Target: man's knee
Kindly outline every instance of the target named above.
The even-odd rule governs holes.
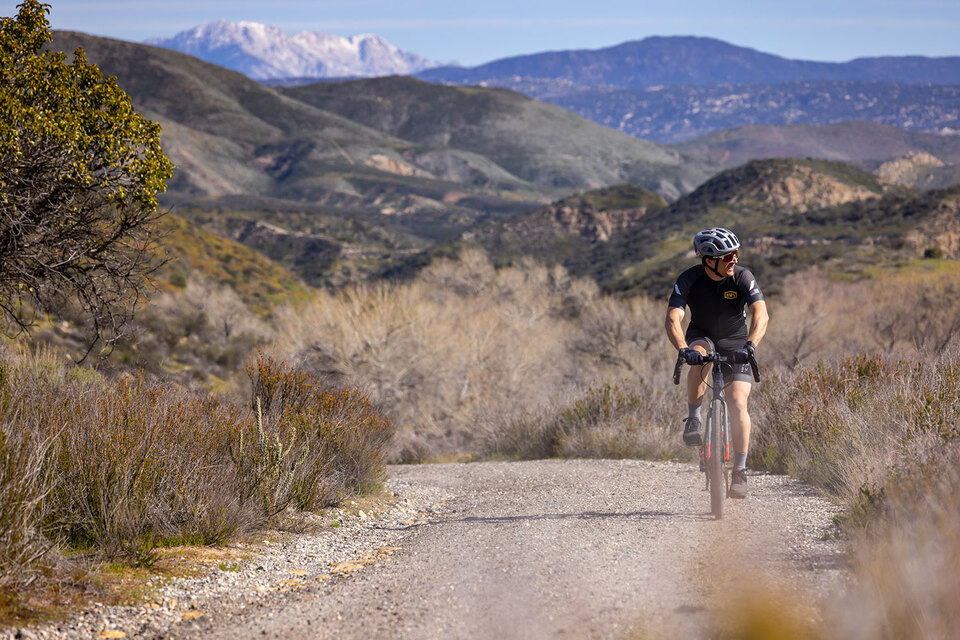
[[[706,355],[711,349],[710,343],[702,339],[696,339],[689,343],[688,347],[696,350],[702,354],[700,355]]]
[[[728,395],[729,403],[733,410],[740,412],[746,412],[748,407],[748,401],[751,388],[751,384],[739,381],[734,381],[730,386]]]

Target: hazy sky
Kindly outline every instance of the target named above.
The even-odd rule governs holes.
[[[376,33],[397,46],[431,59],[473,65],[508,56],[551,50],[604,47],[653,35],[692,35],[709,36],[791,58],[842,62],[859,56],[896,55],[960,56],[960,0],[807,0],[800,2],[769,0],[627,0],[482,0],[473,2],[442,0],[271,0],[50,0],[52,27],[135,41],[165,36],[219,19],[255,21],[278,26],[290,32],[319,31],[341,35]],[[17,2],[1,1],[2,16],[15,15]]]

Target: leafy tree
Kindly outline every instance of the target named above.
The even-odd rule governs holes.
[[[140,116],[113,77],[103,77],[96,65],[88,62],[81,48],[70,56],[44,48],[51,39],[47,4],[27,0],[18,6],[18,16],[0,20],[0,316],[7,332],[21,332],[36,323],[38,313],[47,312],[60,316],[67,310],[79,311],[90,322],[91,336],[88,352],[99,341],[116,341],[147,285],[146,275],[157,266],[156,253],[151,251],[159,232],[155,223],[163,214],[156,201],[172,171],[172,164],[161,150],[159,125]]]

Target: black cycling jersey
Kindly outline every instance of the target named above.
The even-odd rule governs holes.
[[[733,275],[718,281],[711,279],[702,265],[697,265],[683,272],[676,281],[668,306],[682,309],[686,306],[690,307],[691,319],[687,334],[705,335],[715,342],[730,338],[747,339],[746,305],[763,299],[763,295],[752,273],[746,268],[736,265]]]

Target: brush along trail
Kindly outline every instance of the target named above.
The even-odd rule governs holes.
[[[744,604],[755,603],[760,615],[787,616],[797,625],[809,625],[822,617],[824,605],[842,591],[847,577],[845,546],[834,538],[832,518],[839,510],[802,485],[786,477],[750,474],[748,499],[728,500],[724,520],[713,520],[702,475],[690,464],[607,460],[548,460],[390,467],[389,487],[400,496],[413,495],[423,506],[400,517],[366,517],[361,527],[343,527],[332,534],[356,541],[356,557],[327,562],[323,540],[306,538],[307,555],[318,559],[322,567],[288,568],[288,580],[265,594],[252,594],[242,571],[229,595],[199,599],[173,625],[128,628],[128,637],[205,638],[444,638],[707,638],[744,620]]]

